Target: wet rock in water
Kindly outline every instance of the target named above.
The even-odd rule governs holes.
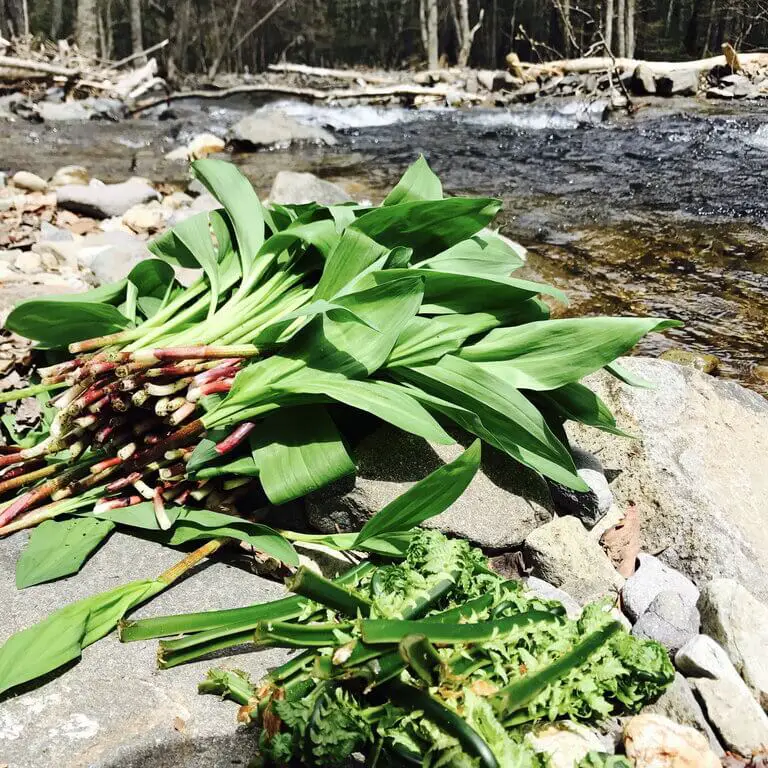
[[[524,550],[526,559],[532,568],[532,574],[565,591],[581,604],[586,603],[607,595],[613,595],[621,589],[624,579],[616,572],[607,556],[598,543],[591,539],[581,522],[575,517],[568,516],[558,518],[535,530],[526,537]]]
[[[524,101],[533,101],[538,94],[540,87],[537,82],[528,82],[514,92],[514,96],[515,100]]]
[[[663,351],[659,358],[679,365],[691,367],[709,374],[713,374],[717,372],[719,368],[719,360],[715,355],[674,348]]]
[[[686,600],[680,593],[671,591],[662,591],[654,599],[645,612],[639,618],[632,629],[632,634],[639,637],[643,637],[655,640],[660,643],[672,653],[676,652],[687,642],[698,634],[700,621],[700,616],[695,604]]]
[[[762,752],[768,744],[768,717],[752,696],[743,682],[730,679],[693,678],[690,683],[700,700],[707,718],[720,740],[727,750],[734,751],[746,757]]]
[[[706,677],[714,679],[728,679],[740,681],[740,677],[730,660],[727,653],[717,642],[707,635],[699,634],[687,642],[675,655],[675,666],[688,677]]]
[[[706,737],[694,728],[678,724],[666,717],[655,714],[642,714],[631,718],[626,724],[624,731],[624,743],[626,753],[636,768],[720,768],[721,764],[719,758],[711,749]]]
[[[418,437],[386,425],[377,429],[358,444],[354,452],[358,467],[357,476],[351,476],[309,495],[306,502],[307,518],[312,527],[324,532],[359,530],[373,514],[439,467],[455,459],[463,450],[463,445],[432,445]],[[504,550],[519,546],[531,531],[552,518],[552,504],[547,485],[540,476],[501,453],[485,445],[481,467],[463,495],[443,513],[426,521],[425,525],[453,535],[460,536],[489,549]]]
[[[43,101],[38,104],[39,113],[44,122],[59,122],[88,121],[91,117],[92,111],[88,109],[82,101],[62,102],[57,102]]]
[[[319,178],[313,174],[288,171],[279,171],[274,180],[269,195],[269,200],[274,203],[287,204],[302,204],[314,202],[324,205],[333,205],[353,200],[342,188],[335,184]]]
[[[578,602],[571,597],[567,592],[552,585],[548,582],[534,576],[531,576],[524,580],[528,590],[539,597],[549,600],[555,600],[562,603],[566,611],[567,616],[572,619],[576,619],[580,616],[582,609]]]
[[[197,685],[217,662],[206,659],[167,670],[157,670],[156,643],[144,642],[121,644],[114,632],[85,650],[80,661],[41,686],[3,700],[1,721],[3,732],[15,735],[2,741],[2,762],[17,768],[83,768],[156,768],[182,765],[186,768],[247,765],[257,750],[257,735],[249,729],[238,729],[235,722],[236,707],[217,696],[197,694]],[[135,537],[114,533],[108,547],[96,552],[78,577],[18,590],[14,582],[14,565],[28,537],[24,533],[4,540],[0,556],[0,596],[4,609],[0,640],[37,622],[56,609],[131,580],[158,573],[176,563],[184,554]],[[237,607],[247,603],[274,600],[286,594],[282,586],[221,562],[213,562],[206,568],[204,577],[183,580],[134,614],[145,616]],[[270,668],[287,660],[287,652],[271,648],[249,657],[248,671],[257,682]],[[39,717],[45,712],[44,728]]]
[[[228,141],[232,144],[241,148],[250,149],[276,145],[286,146],[296,142],[311,142],[332,145],[336,144],[336,140],[333,135],[321,128],[300,123],[284,113],[276,111],[265,112],[259,111],[244,117],[232,126],[228,134]]]
[[[26,171],[19,171],[12,176],[11,181],[13,185],[19,189],[31,192],[45,192],[48,186],[47,182],[39,176],[33,173]]]
[[[604,748],[603,744],[596,734],[584,725],[568,720],[537,727],[525,735],[524,741],[538,753],[542,753],[548,755],[550,768],[571,768],[585,757],[589,752],[602,752]]]
[[[730,89],[719,87],[711,87],[706,90],[705,95],[706,97],[711,99],[730,100],[734,98],[734,91]]]
[[[570,441],[598,455],[612,479],[611,489],[620,509],[634,505],[641,521],[642,550],[661,553],[659,559],[684,573],[698,586],[715,577],[730,577],[748,585],[757,599],[768,599],[768,526],[764,525],[765,501],[768,496],[768,400],[734,382],[720,380],[693,369],[646,358],[623,358],[620,362],[628,371],[653,383],[654,389],[632,388],[606,373],[593,374],[584,380],[616,415],[618,426],[640,439],[622,440],[572,422],[565,425]]]
[[[132,179],[118,184],[106,184],[93,180],[87,185],[67,185],[56,189],[57,205],[61,208],[100,219],[121,216],[133,206],[159,199],[159,194],[153,187],[137,179]]]
[[[223,139],[210,133],[204,133],[195,136],[186,146],[176,148],[165,155],[166,160],[190,162],[188,161],[203,158],[210,154],[216,153],[224,151],[226,145]]]
[[[636,95],[648,95],[656,93],[656,85],[654,73],[648,65],[640,62],[634,70],[630,86],[632,91]]]
[[[689,683],[680,673],[676,673],[674,681],[671,685],[657,701],[643,708],[642,714],[656,714],[667,718],[680,725],[696,728],[706,737],[713,752],[719,756],[723,755],[724,751],[702,710]]]
[[[495,91],[507,88],[509,84],[508,80],[509,74],[501,70],[478,70],[474,73],[478,83],[486,90],[491,91]]]
[[[703,587],[699,603],[702,622],[702,631],[716,640],[722,645],[736,669],[763,708],[768,710],[768,606],[754,598],[749,591],[735,581],[728,579],[716,579]]]
[[[85,167],[76,165],[64,166],[56,170],[49,183],[50,187],[55,188],[70,185],[87,185],[90,180],[90,175],[88,171]]]
[[[669,71],[666,75],[660,76],[656,78],[656,93],[661,96],[671,96],[675,95],[684,96],[693,96],[697,94],[699,86],[699,76],[697,70],[687,69]]]
[[[690,580],[678,571],[665,564],[657,558],[646,553],[639,553],[637,560],[637,569],[627,580],[622,590],[622,603],[625,613],[635,622],[648,608],[661,591],[671,591],[679,593],[685,599],[688,604],[695,606],[699,597],[699,590]]]
[[[583,492],[574,490],[553,482],[549,482],[554,504],[559,513],[578,517],[588,529],[592,529],[606,514],[611,507],[613,500],[612,494],[599,459],[592,454],[577,447],[572,447],[571,451],[578,474],[590,487],[589,491]]]

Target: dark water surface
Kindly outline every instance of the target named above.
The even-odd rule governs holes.
[[[303,120],[335,129],[339,144],[330,148],[308,147],[235,156],[259,189],[266,194],[277,169],[307,170],[343,183],[354,196],[379,200],[418,153],[424,153],[449,192],[498,196],[504,200],[501,230],[530,248],[528,276],[552,282],[565,290],[573,300],[564,313],[657,314],[682,320],[686,328],[645,341],[642,349],[655,353],[671,345],[717,354],[722,363],[722,373],[764,390],[767,385],[753,374],[753,367],[768,357],[768,108],[759,104],[705,105],[688,100],[648,103],[633,116],[601,120],[560,102],[513,111],[419,112],[358,107],[337,109],[285,103],[278,105]],[[50,125],[0,124],[0,165],[50,174],[60,164],[83,164],[104,181],[121,180],[132,173],[179,184],[185,180],[184,164],[164,162],[164,153],[204,129],[220,134],[252,104],[230,101],[226,105],[182,104],[175,120]]]

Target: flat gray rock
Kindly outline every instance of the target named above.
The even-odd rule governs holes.
[[[104,184],[92,180],[88,185],[78,184],[61,186],[56,191],[57,205],[61,208],[99,219],[120,216],[135,205],[159,199],[159,194],[154,188],[136,178],[117,184]]]
[[[690,682],[702,703],[703,711],[725,748],[747,757],[762,752],[768,744],[768,717],[743,683],[727,679],[696,678]]]
[[[377,429],[356,446],[354,453],[358,466],[357,476],[344,479],[310,495],[306,503],[308,521],[317,529],[326,532],[359,530],[372,515],[434,470],[456,458],[465,448],[460,444],[432,445],[418,437],[386,425]],[[484,445],[481,468],[461,497],[443,513],[427,521],[425,525],[453,535],[462,536],[479,545],[490,549],[503,550],[519,546],[530,532],[552,518],[552,504],[546,482],[534,472],[518,464],[504,454]]]
[[[659,557],[700,585],[715,577],[734,578],[749,586],[756,598],[768,601],[768,525],[764,524],[768,491],[768,400],[730,381],[719,380],[691,368],[645,358],[625,358],[620,361],[631,372],[653,383],[654,389],[631,388],[606,373],[593,374],[585,380],[615,413],[619,427],[640,438],[628,441],[575,423],[566,425],[571,441],[597,455],[612,478],[611,488],[619,508],[634,502],[642,521],[643,551],[663,553]]]
[[[677,592],[662,591],[656,597],[646,611],[638,620],[632,629],[632,634],[639,637],[643,637],[655,640],[660,643],[672,653],[676,652],[689,640],[696,636],[699,630],[700,616],[695,604],[688,601]]]
[[[711,749],[717,754],[722,756],[724,751],[710,725],[706,719],[689,683],[681,674],[676,673],[673,683],[657,701],[643,708],[642,712],[661,715],[673,721],[682,725],[696,728],[708,738]]]
[[[524,551],[526,560],[531,566],[533,575],[565,591],[581,604],[592,601],[607,595],[615,595],[621,588],[624,580],[613,567],[608,557],[596,541],[590,538],[587,531],[576,517],[567,516],[558,518],[530,533],[526,538]]]
[[[276,146],[286,146],[296,142],[311,142],[332,145],[336,144],[336,139],[331,133],[319,127],[300,123],[291,117],[279,111],[258,111],[244,117],[232,126],[227,137],[230,143],[243,148],[257,149],[261,147]]]
[[[716,640],[722,645],[736,669],[763,708],[768,710],[768,606],[754,598],[747,589],[731,579],[716,579],[703,587],[699,603],[702,619],[702,631]]]
[[[646,553],[639,553],[637,560],[637,566],[635,571],[627,580],[622,590],[622,604],[625,612],[634,622],[642,615],[660,592],[665,591],[673,591],[682,595],[688,603],[695,605],[699,597],[699,590],[690,580],[681,573],[667,565],[657,558]]]
[[[274,203],[287,204],[302,204],[314,202],[325,205],[332,205],[351,201],[352,199],[341,187],[331,182],[319,178],[313,174],[281,170],[276,175],[269,194],[269,200]]]
[[[584,492],[576,491],[559,484],[550,482],[550,486],[555,507],[560,514],[577,516],[587,528],[591,530],[604,518],[613,503],[613,496],[599,460],[590,453],[575,446],[571,446],[571,451],[578,474],[586,483],[590,490]]]
[[[181,768],[216,768],[220,766],[245,766],[255,754],[255,731],[237,726],[237,705],[210,695],[200,696],[195,688],[210,667],[223,665],[247,670],[255,681],[286,658],[284,651],[270,650],[193,663],[161,672],[156,666],[157,641],[121,644],[113,633],[86,649],[80,662],[46,684],[3,700],[0,706],[0,756],[13,768]],[[74,601],[136,579],[155,575],[179,560],[184,553],[117,533],[85,566],[79,575],[67,580],[16,591],[13,566],[27,536],[17,535],[0,542],[0,598],[4,607],[0,641],[44,618],[48,613]],[[235,607],[282,597],[282,586],[222,563],[213,563],[172,588],[132,614],[139,617]]]

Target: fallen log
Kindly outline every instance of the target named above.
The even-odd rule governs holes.
[[[466,101],[483,101],[484,96],[456,90],[442,85],[432,87],[404,84],[376,88],[354,89],[349,88],[323,90],[265,83],[266,84],[251,84],[216,90],[192,90],[175,92],[163,97],[139,104],[130,111],[131,115],[138,114],[150,108],[178,100],[195,98],[208,99],[222,99],[236,94],[251,93],[273,94],[294,96],[312,101],[331,101],[349,99],[375,99],[393,96],[431,96],[444,97],[450,94]]]
[[[690,71],[704,72],[718,66],[727,66],[727,61],[725,55],[720,55],[697,60],[680,62],[647,61],[633,58],[589,57],[551,61],[542,63],[531,63],[521,62],[521,66],[528,71],[545,71],[582,74],[616,69],[633,70],[641,64],[648,68],[654,75],[665,75],[671,72]],[[742,66],[749,63],[768,64],[768,53],[748,53],[739,55],[739,61]]]
[[[63,76],[69,78],[79,76],[79,70],[58,66],[39,61],[6,56],[0,56],[0,72],[7,70],[11,72],[16,72],[15,77],[20,78],[29,77],[28,73],[43,75]]]
[[[274,72],[299,74],[313,77],[345,80],[362,81],[375,84],[392,84],[397,82],[393,77],[353,70],[316,67],[300,64],[286,63],[268,64],[268,70]]]

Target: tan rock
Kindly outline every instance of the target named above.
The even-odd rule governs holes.
[[[219,137],[209,133],[206,133],[195,136],[186,146],[176,148],[165,155],[166,160],[175,161],[188,161],[203,158],[212,153],[222,152],[225,147],[225,142]]]
[[[87,185],[91,179],[86,167],[74,165],[59,167],[52,177],[49,183],[50,187],[58,187],[66,185]]]
[[[134,232],[138,234],[149,233],[155,233],[164,227],[166,208],[165,210],[157,203],[135,205],[122,215],[122,223]]]
[[[579,762],[591,751],[602,752],[604,748],[599,738],[589,728],[571,721],[563,721],[534,729],[525,736],[525,740],[537,753],[547,754],[551,768],[571,768]]]
[[[27,191],[36,192],[44,192],[47,188],[47,182],[39,176],[27,171],[18,171],[11,179],[13,186]]]
[[[680,725],[665,717],[653,714],[643,714],[630,719],[624,728],[624,745],[627,756],[637,768],[721,768],[720,760],[710,748],[707,738],[696,729]]]

